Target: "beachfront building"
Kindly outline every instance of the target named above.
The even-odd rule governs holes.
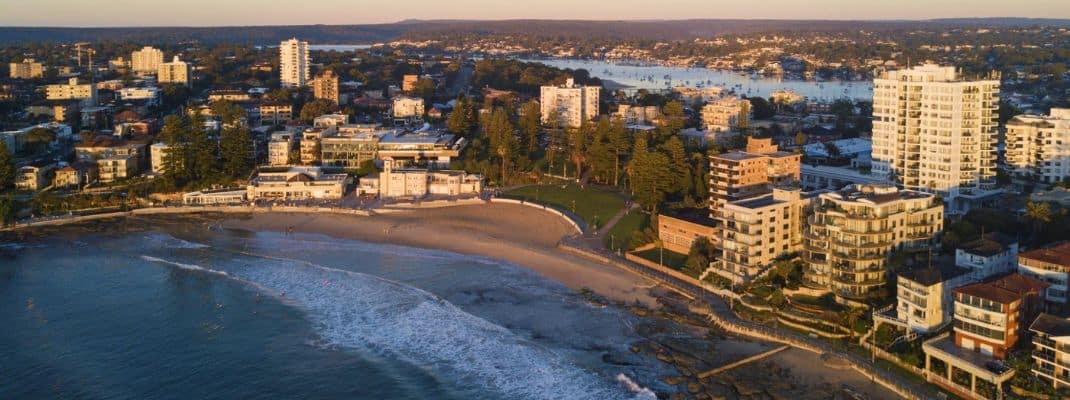
[[[77,77],[74,77],[69,79],[67,84],[53,84],[45,86],[46,100],[79,100],[85,105],[95,105],[97,101],[97,92],[96,85],[89,83],[81,83]]]
[[[714,100],[704,105],[701,111],[702,122],[707,131],[720,132],[729,131],[741,126],[745,126],[748,122],[750,117],[750,105],[749,101],[735,97],[724,97]]]
[[[909,69],[884,72],[874,80],[873,111],[873,171],[876,175],[891,179],[908,189],[928,192],[941,196],[949,207],[949,212],[963,212],[997,194],[995,176],[997,113],[1000,82],[998,74],[976,79],[967,78],[954,68],[927,64]]]
[[[268,165],[273,166],[281,166],[290,164],[290,155],[293,150],[295,135],[289,132],[280,132],[278,133],[273,133],[268,144]]]
[[[133,154],[116,154],[108,155],[96,160],[100,182],[105,183],[109,183],[133,177],[137,175],[140,171],[140,163],[137,155]]]
[[[326,174],[318,167],[308,167],[290,166],[288,167],[263,167],[259,169],[247,188],[247,199],[255,200],[338,200],[344,195],[344,189],[348,179],[346,174]]]
[[[290,103],[274,102],[265,102],[259,106],[260,122],[261,125],[281,125],[293,119],[293,107]]]
[[[299,143],[300,151],[300,160],[303,165],[311,165],[319,163],[321,159],[321,142],[323,138],[335,136],[338,128],[330,127],[328,128],[311,128],[307,129],[303,132]]]
[[[713,272],[736,283],[747,282],[764,274],[778,256],[801,251],[802,245],[803,219],[811,198],[802,195],[798,188],[776,187],[771,193],[758,197],[725,203],[719,214],[721,259],[711,267]]]
[[[322,165],[353,169],[360,168],[364,163],[376,161],[378,154],[379,138],[386,133],[360,133],[321,138],[320,144]]]
[[[989,233],[978,239],[962,244],[956,249],[955,258],[955,264],[960,267],[968,268],[976,272],[981,277],[988,277],[1014,271],[1017,267],[1018,261],[1018,244],[1016,240],[1005,235],[997,233]]]
[[[30,58],[17,63],[13,62],[9,64],[9,77],[13,79],[33,79],[42,77],[44,73],[44,68],[42,64],[37,62],[34,59]]]
[[[314,98],[319,99],[327,100],[335,104],[339,104],[339,77],[332,70],[328,69],[316,76],[312,82]]]
[[[182,194],[182,202],[186,205],[201,205],[205,206],[222,205],[234,205],[244,203],[247,199],[248,193],[247,189],[220,189],[216,190],[210,190],[190,192]]]
[[[1070,280],[1070,242],[1064,242],[1047,247],[1039,248],[1018,254],[1018,272],[1046,282],[1050,285],[1044,294],[1045,300],[1054,304],[1065,305],[1068,301],[1068,280]]]
[[[392,112],[392,116],[396,119],[417,119],[423,116],[425,108],[424,101],[422,98],[403,96],[398,96],[393,99]]]
[[[139,50],[136,50],[131,53],[131,60],[130,64],[133,72],[139,75],[148,75],[157,73],[159,66],[163,63],[164,55],[161,50],[148,46],[146,46]]]
[[[53,182],[53,187],[60,189],[71,188],[80,188],[86,185],[96,182],[98,178],[98,172],[96,164],[81,162],[75,163],[56,170]]]
[[[281,42],[279,47],[280,57],[280,81],[283,86],[292,87],[296,87],[305,86],[310,76],[310,60],[308,42],[292,39]]]
[[[973,271],[946,263],[940,263],[936,265],[921,267],[899,272],[896,281],[896,301],[895,310],[896,320],[891,322],[895,325],[923,334],[937,331],[952,321],[953,301],[953,289],[975,282]],[[878,314],[874,314],[875,320],[881,319]],[[879,322],[890,322],[886,319]]]
[[[395,161],[395,166],[420,165],[426,165],[431,168],[447,168],[454,157],[458,157],[461,151],[467,142],[462,138],[456,138],[453,134],[433,132],[388,132],[380,135],[378,150],[378,156],[380,160],[390,159]]]
[[[706,214],[696,215],[679,213],[663,214],[657,215],[658,235],[664,249],[681,254],[688,254],[696,241],[703,238],[707,240],[715,247],[719,242],[720,230],[717,226],[717,222],[709,218]],[[622,243],[629,238],[614,238],[618,243]]]
[[[831,291],[841,302],[865,304],[867,299],[879,295],[886,282],[887,260],[893,250],[918,250],[927,249],[936,244],[936,238],[943,225],[943,207],[932,194],[915,191],[902,190],[890,185],[851,185],[839,191],[819,194],[813,213],[808,220],[805,237],[804,266],[804,284],[815,289]]]
[[[770,193],[773,187],[799,182],[801,155],[778,150],[778,146],[772,143],[772,138],[759,139],[748,136],[746,151],[736,151],[710,156],[710,196],[711,218],[716,218],[716,212],[726,203],[764,195]]]
[[[1039,315],[1044,290],[1048,285],[1031,277],[1013,273],[987,281],[954,288],[953,335],[946,333],[924,342],[925,368],[928,381],[936,384],[960,396],[970,399],[990,399],[1003,397],[1004,383],[1014,375],[1014,370],[1000,363],[1026,332],[1026,326]]]
[[[1006,165],[1011,168],[1010,172],[1013,178],[1026,185],[1039,184],[1046,186],[1066,180],[1070,175],[1070,108],[1052,108],[1048,116],[1030,115],[1017,115],[1006,123],[1005,142],[1005,153]]]
[[[184,85],[188,87],[191,83],[191,68],[190,64],[180,60],[178,56],[175,56],[171,62],[159,64],[157,71],[157,82],[163,84],[177,84]]]
[[[1061,389],[1070,388],[1070,320],[1043,313],[1032,322],[1029,329],[1033,336],[1032,342],[1033,346],[1032,356],[1033,364],[1031,370],[1035,376],[1055,389]]]
[[[163,142],[158,142],[150,145],[150,161],[151,171],[155,174],[162,174],[166,172],[167,165],[167,155],[172,148]]]
[[[432,195],[455,197],[460,196],[474,196],[482,193],[484,178],[480,175],[458,170],[433,170],[425,168],[414,168],[398,166],[391,158],[383,159],[383,171],[361,178],[359,187],[363,194],[375,194],[384,199],[419,199]]]
[[[576,85],[573,79],[569,78],[563,86],[541,86],[540,93],[541,119],[544,124],[550,124],[550,117],[556,113],[560,119],[559,122],[561,126],[573,128],[580,127],[584,122],[594,120],[599,115],[599,99],[601,87],[597,86],[582,86]]]

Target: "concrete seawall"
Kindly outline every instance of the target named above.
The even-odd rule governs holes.
[[[363,210],[321,207],[304,207],[286,206],[264,207],[238,206],[191,206],[187,207],[157,207],[141,208],[128,211],[75,216],[63,216],[18,223],[0,230],[16,230],[36,227],[53,226],[122,217],[145,215],[191,214],[200,213],[270,213],[274,212],[291,213],[310,213],[367,216],[372,215],[370,211]]]

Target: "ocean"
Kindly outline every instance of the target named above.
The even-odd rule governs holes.
[[[631,353],[629,345],[643,339],[635,330],[639,318],[615,306],[604,306],[522,267],[494,260],[445,252],[337,239],[319,235],[208,229],[192,223],[180,230],[158,229],[71,234],[5,244],[12,254],[0,260],[0,398],[125,399],[507,399],[652,399],[655,391],[673,391],[657,378],[672,373],[656,360]]]

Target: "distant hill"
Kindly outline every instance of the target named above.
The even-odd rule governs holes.
[[[718,19],[626,21],[536,20],[509,20],[487,21],[457,20],[407,20],[389,24],[216,27],[127,27],[103,28],[13,27],[0,27],[0,43],[103,41],[134,41],[144,43],[172,43],[194,40],[209,43],[273,44],[291,37],[298,37],[314,43],[331,44],[354,44],[384,42],[400,38],[427,39],[443,35],[518,35],[552,37],[675,40],[718,35],[769,32],[824,32],[870,30],[875,31],[909,29],[944,29],[958,27],[1070,26],[1069,19],[990,18],[957,18],[916,21],[768,20],[740,20]]]

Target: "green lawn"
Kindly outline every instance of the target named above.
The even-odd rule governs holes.
[[[518,188],[505,193],[506,197],[522,199],[550,205],[562,210],[571,212],[580,218],[591,228],[600,226],[612,217],[624,207],[624,198],[619,194],[614,192],[591,187],[581,189],[577,184],[534,185]]]
[[[619,248],[627,251],[632,249],[631,240],[635,232],[641,231],[649,226],[650,222],[650,216],[638,210],[633,210],[618,221],[609,231],[603,239],[604,245],[614,251]]]
[[[656,247],[633,254],[656,263],[660,261],[663,255],[663,265],[678,270],[682,270],[687,259],[687,255],[674,252],[665,249],[662,254],[660,249]]]

